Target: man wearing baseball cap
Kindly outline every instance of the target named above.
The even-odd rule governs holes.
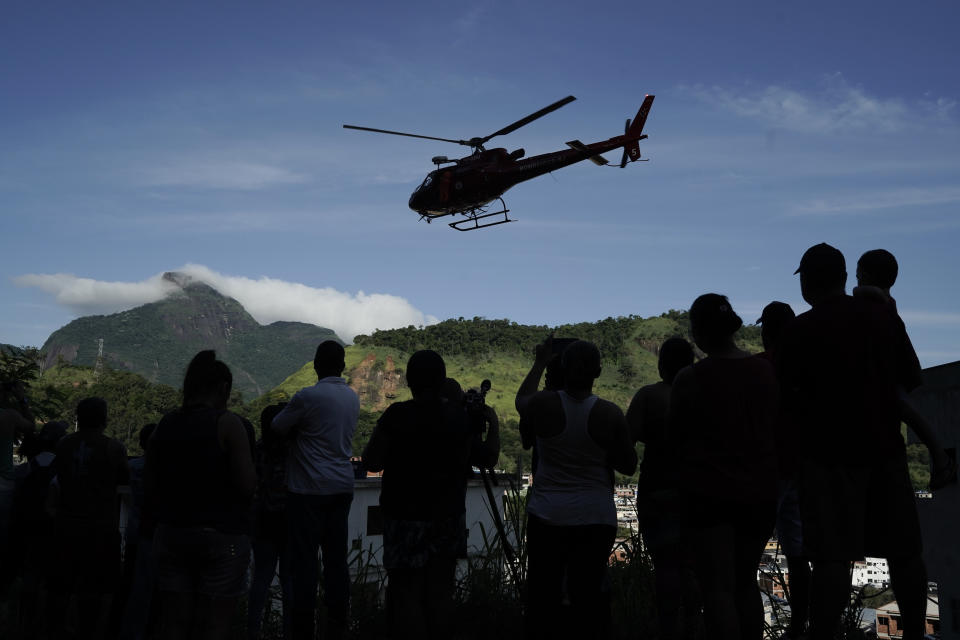
[[[868,556],[887,558],[892,584],[903,619],[904,638],[923,638],[927,574],[921,557],[921,536],[900,428],[899,389],[911,390],[921,383],[919,362],[906,336],[902,322],[891,313],[878,313],[875,301],[846,295],[846,266],[842,252],[823,242],[806,250],[798,267],[802,296],[813,307],[785,327],[776,361],[786,407],[800,428],[798,454],[800,499],[805,553],[814,566],[811,608],[811,638],[831,639],[850,596],[849,562]],[[875,516],[885,514],[881,524]]]

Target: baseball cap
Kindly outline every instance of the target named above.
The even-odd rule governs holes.
[[[793,274],[802,273],[815,277],[832,276],[838,276],[846,272],[845,260],[842,253],[837,249],[826,243],[821,243],[811,247],[804,252],[799,266]]]

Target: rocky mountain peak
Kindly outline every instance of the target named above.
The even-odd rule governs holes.
[[[193,278],[187,274],[180,272],[172,271],[163,273],[162,279],[175,285],[182,289],[193,282],[195,282]]]

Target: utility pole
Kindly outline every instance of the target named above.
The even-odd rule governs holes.
[[[99,382],[103,367],[103,345],[104,341],[103,338],[99,338],[97,342],[98,342],[98,352],[95,364],[94,371],[94,381]]]

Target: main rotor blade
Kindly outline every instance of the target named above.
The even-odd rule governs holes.
[[[486,137],[481,139],[481,144],[496,136],[508,134],[517,129],[528,124],[537,119],[575,100],[574,96],[570,95],[540,110],[521,119]]]
[[[361,130],[389,134],[410,137],[448,142],[463,145],[470,145],[469,141],[449,139],[408,133],[374,128],[350,125],[345,124],[342,128]]]

